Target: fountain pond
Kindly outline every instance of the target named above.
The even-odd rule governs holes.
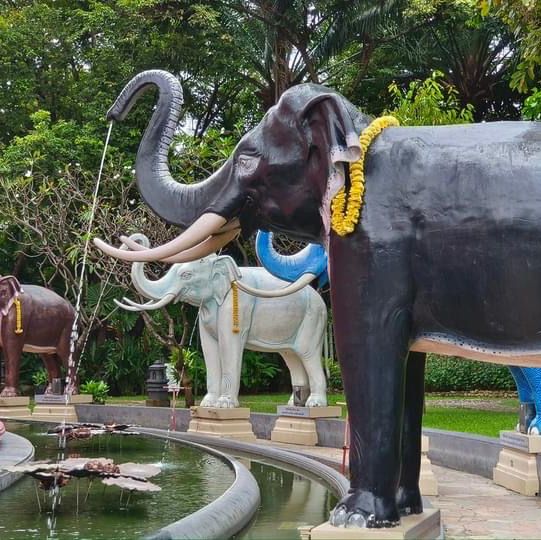
[[[135,493],[129,498],[116,487],[106,487],[99,482],[93,482],[86,502],[88,479],[74,480],[60,490],[60,500],[52,512],[52,497],[42,490],[36,490],[37,482],[27,476],[0,494],[0,537],[4,540],[19,540],[53,538],[99,539],[143,537],[202,508],[220,496],[234,482],[234,474],[228,465],[215,456],[190,446],[144,436],[96,436],[90,439],[69,441],[64,451],[58,449],[58,438],[47,434],[45,425],[8,422],[7,429],[30,440],[36,449],[35,459],[57,460],[72,457],[104,457],[113,459],[117,463],[130,462],[162,464],[162,473],[151,480],[162,488],[158,493]],[[240,539],[299,539],[297,527],[308,524],[315,525],[325,521],[337,499],[320,483],[267,462],[242,459],[258,482],[261,492],[261,506],[250,526],[234,537]],[[79,512],[77,512],[77,486],[79,482]],[[40,496],[41,513],[37,500]]]

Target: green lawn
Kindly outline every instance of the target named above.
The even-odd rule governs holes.
[[[423,420],[423,425],[427,427],[460,432],[474,433],[498,438],[500,430],[513,429],[517,421],[518,413],[518,403],[516,399],[508,398],[487,398],[453,395],[452,398],[463,401],[463,407],[449,407],[432,405],[431,402],[444,399],[443,395],[433,396],[427,395],[426,410]],[[252,412],[276,413],[276,407],[287,403],[290,394],[268,394],[240,395],[240,406],[249,407]],[[144,404],[145,396],[108,397],[107,404]],[[475,403],[481,400],[492,402],[496,405],[507,408],[507,411],[493,410],[478,410]],[[344,401],[344,394],[335,393],[328,396],[329,406]],[[341,415],[345,418],[345,406]],[[178,405],[183,406],[182,398]],[[517,413],[511,411],[517,409]]]

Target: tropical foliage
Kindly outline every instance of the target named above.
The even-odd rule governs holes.
[[[0,274],[16,274],[22,281],[47,285],[76,303],[82,281],[80,328],[77,351],[81,356],[81,380],[104,380],[112,393],[143,393],[147,367],[157,359],[173,361],[185,388],[204,392],[203,364],[195,330],[196,308],[177,305],[142,316],[119,311],[112,300],[131,293],[128,264],[115,263],[90,248],[85,259],[85,245],[92,236],[112,237],[141,230],[157,245],[176,234],[145,207],[134,184],[134,155],[153,107],[154,95],[146,96],[125,122],[114,126],[93,214],[94,192],[106,132],[105,113],[125,82],[141,70],[158,67],[172,72],[181,80],[185,96],[184,112],[169,160],[175,177],[186,183],[200,181],[224,161],[238,140],[289,87],[306,81],[334,86],[365,112],[376,115],[390,110],[408,125],[541,117],[539,73],[541,51],[539,2],[512,0],[311,0],[113,0],[74,1],[62,0],[8,0],[0,4],[0,186],[5,196],[0,199]],[[242,386],[285,389],[288,378],[281,360],[258,353],[246,353]],[[256,264],[250,241],[236,241],[227,250],[242,265]],[[23,374],[25,384],[41,364],[37,357],[24,355]],[[150,270],[158,278],[164,269],[154,265]],[[339,384],[339,369],[332,368],[334,380]]]

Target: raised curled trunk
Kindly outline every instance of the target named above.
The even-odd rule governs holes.
[[[158,87],[159,96],[156,108],[147,127],[139,147],[136,160],[136,177],[139,190],[146,203],[155,213],[168,222],[186,228],[200,216],[206,212],[223,186],[219,171],[203,182],[193,185],[184,185],[174,180],[170,173],[168,165],[168,152],[180,116],[183,99],[182,89],[178,80],[170,73],[160,70],[148,70],[134,77],[125,87],[107,114],[108,119],[121,121],[125,118],[140,96],[153,87]]]
[[[178,287],[178,283],[176,277],[176,265],[173,265],[163,277],[157,280],[151,280],[147,278],[144,272],[144,263],[139,263],[137,262],[132,264],[131,276],[133,285],[140,294],[149,299],[156,300],[161,300],[166,294],[176,294],[176,287]]]

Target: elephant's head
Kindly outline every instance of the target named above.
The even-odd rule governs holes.
[[[329,207],[331,199],[343,183],[347,174],[344,164],[359,159],[361,151],[357,135],[369,120],[340,95],[322,86],[307,84],[297,86],[284,93],[277,104],[269,110],[259,124],[242,138],[231,156],[220,169],[205,181],[195,185],[186,186],[174,181],[169,172],[167,160],[168,149],[179,117],[182,94],[179,82],[165,71],[153,70],[141,73],[128,83],[108,113],[110,119],[123,120],[142,92],[155,85],[160,91],[157,106],[138,150],[136,168],[138,187],[146,203],[162,218],[187,230],[174,240],[158,248],[143,250],[128,244],[132,251],[118,250],[97,239],[95,244],[108,254],[130,261],[196,259],[218,249],[243,229],[250,232],[258,228],[283,232],[294,238],[322,243],[329,228]]]
[[[10,275],[6,276],[0,277],[0,311],[3,315],[7,315],[8,311],[15,300],[23,291],[21,285],[16,277]]]
[[[273,248],[273,237],[272,233],[262,231],[258,231],[255,244],[257,257],[267,271],[282,280],[292,282],[296,281],[305,274],[312,274],[318,277],[318,287],[321,288],[327,284],[329,280],[327,269],[328,263],[328,258],[325,250],[321,245],[315,244],[309,244],[303,249],[294,255],[286,256],[279,253]]]

